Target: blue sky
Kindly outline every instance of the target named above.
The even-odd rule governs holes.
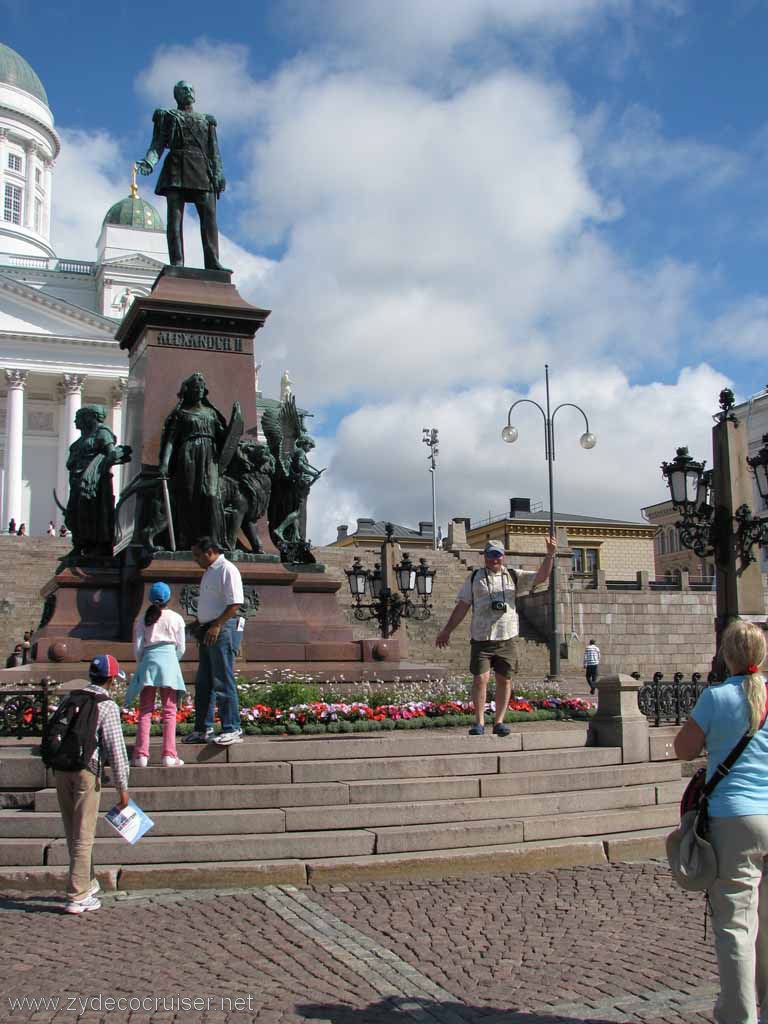
[[[45,83],[64,146],[55,171],[55,247],[60,254],[90,259],[102,213],[127,190],[127,167],[147,148],[152,107],[169,103],[173,81],[186,76],[197,86],[198,108],[217,114],[229,188],[219,207],[225,250],[243,295],[275,311],[260,338],[264,388],[274,394],[281,371],[289,367],[300,403],[316,411],[317,464],[330,466],[314,497],[311,527],[315,542],[332,539],[336,524],[371,514],[413,524],[432,515],[422,426],[437,426],[442,438],[438,480],[439,519],[501,511],[512,494],[543,500],[547,489],[539,423],[525,418],[514,449],[498,440],[508,405],[518,397],[541,395],[544,361],[551,363],[554,399],[582,403],[600,440],[593,453],[578,448],[579,422],[561,418],[556,484],[558,510],[637,519],[641,506],[665,497],[658,466],[682,442],[706,457],[718,390],[728,382],[745,398],[768,382],[762,359],[768,323],[765,271],[768,246],[768,61],[768,2],[744,0],[325,0],[185,5],[181,29],[174,8],[138,3],[57,5],[0,0],[4,41],[27,58]]]

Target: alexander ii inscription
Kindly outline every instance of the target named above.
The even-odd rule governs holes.
[[[160,330],[157,335],[157,345],[162,346],[222,352],[242,353],[244,338],[236,337],[177,331]]]

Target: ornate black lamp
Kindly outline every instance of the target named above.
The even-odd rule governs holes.
[[[394,544],[392,523],[385,526],[387,539],[382,545],[381,562],[376,562],[373,571],[366,570],[362,565],[358,556],[354,558],[352,567],[345,570],[351,594],[355,600],[354,617],[360,621],[378,620],[383,639],[391,636],[399,627],[401,618],[428,619],[431,615],[431,605],[429,601],[432,591],[435,571],[429,568],[425,559],[420,559],[418,568],[414,566],[408,554],[404,553],[401,562],[395,566],[388,560],[389,554],[386,546]],[[389,566],[402,597],[388,586],[382,565]],[[422,602],[416,605],[410,600],[410,596],[415,591]],[[363,600],[366,590],[372,599],[366,604]]]
[[[762,435],[763,446],[755,456],[747,458],[747,462],[754,474],[759,494],[764,503],[768,502],[768,434]]]
[[[662,472],[668,483],[673,504],[682,517],[676,524],[681,544],[702,558],[714,555],[715,561],[724,571],[731,566],[731,549],[738,555],[741,570],[756,560],[752,550],[755,545],[768,546],[768,522],[754,516],[748,504],[744,503],[735,508],[732,515],[719,503],[713,487],[713,471],[704,469],[705,463],[695,461],[690,455],[687,447],[679,447],[674,460],[662,463]],[[768,500],[768,433],[763,438],[763,446],[756,455],[746,460],[754,473],[759,493],[764,501]],[[724,425],[729,421],[737,423],[732,410],[735,400],[731,389],[724,389],[719,396],[721,412],[717,415],[718,423]]]
[[[715,529],[715,511],[710,501],[712,473],[704,469],[706,462],[696,462],[690,455],[688,448],[684,446],[677,449],[675,460],[662,463],[661,469],[670,489],[672,503],[682,517],[677,524],[681,544],[702,559],[714,553],[717,559],[720,541],[728,540]]]

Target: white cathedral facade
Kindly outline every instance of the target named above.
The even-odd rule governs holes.
[[[64,517],[54,502],[53,489],[65,505],[68,489],[66,462],[68,447],[79,436],[73,422],[80,405],[99,403],[108,409],[108,423],[121,441],[123,411],[127,381],[127,358],[115,340],[115,331],[134,297],[148,294],[167,256],[164,224],[154,207],[139,198],[135,187],[106,213],[97,241],[94,262],[68,259],[55,253],[50,242],[55,163],[61,147],[44,87],[33,69],[19,54],[0,43],[0,376],[0,530],[7,530],[10,519],[26,524],[28,534],[44,534],[51,519],[58,528]],[[115,490],[120,489],[119,468],[115,468]]]

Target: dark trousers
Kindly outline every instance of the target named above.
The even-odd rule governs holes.
[[[598,677],[598,664],[586,665],[586,680],[590,688],[594,688],[596,682]]]
[[[214,193],[188,189],[179,189],[166,192],[167,208],[167,238],[170,263],[176,266],[184,266],[183,224],[185,204],[190,202],[194,204],[197,210],[200,222],[202,244],[204,256],[204,265],[206,269],[222,269],[219,260],[217,217],[217,201]]]

